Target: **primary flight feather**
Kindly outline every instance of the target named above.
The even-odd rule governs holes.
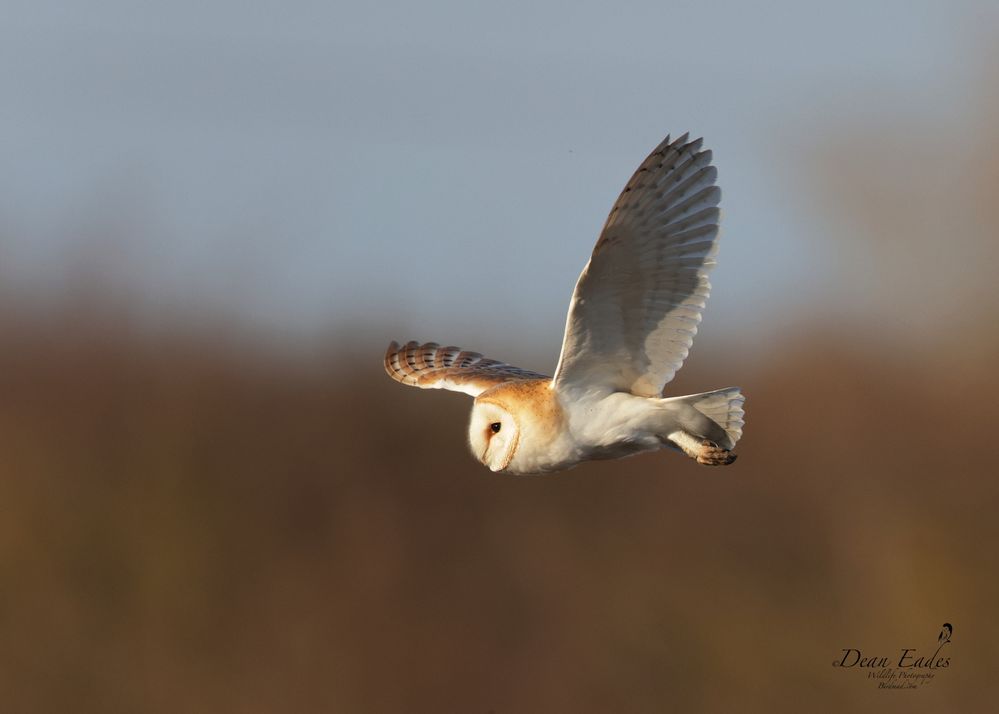
[[[663,389],[686,359],[711,288],[707,276],[717,253],[720,191],[711,153],[685,135],[671,142],[668,136],[638,168],[612,208],[592,254],[578,280],[570,302],[562,350],[552,378],[470,352],[433,343],[390,344],[384,360],[387,374],[407,385],[464,392],[475,398],[469,428],[469,443],[475,457],[495,472],[531,473],[561,470],[591,459],[617,458],[664,447],[676,448],[705,466],[731,464],[737,457],[731,452],[742,433],[744,398],[737,387],[692,395],[663,398]]]

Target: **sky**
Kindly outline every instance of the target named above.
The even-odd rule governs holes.
[[[810,177],[810,163],[830,139],[871,125],[873,145],[899,115],[927,124],[969,122],[996,14],[975,4],[934,2],[604,3],[587,2],[249,3],[215,2],[7,2],[0,32],[0,256],[6,288],[27,304],[60,298],[82,274],[147,313],[217,311],[288,340],[340,332],[378,343],[394,338],[451,342],[493,352],[509,338],[558,346],[569,295],[612,203],[638,162],[668,133],[700,135],[714,152],[723,196],[723,241],[703,329],[716,336],[742,331],[763,340],[789,327],[812,305],[829,305],[849,269],[836,260],[838,223],[822,210],[821,182]]]

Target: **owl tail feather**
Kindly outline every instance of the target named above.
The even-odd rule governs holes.
[[[663,399],[663,403],[675,407],[679,407],[677,416],[685,429],[698,436],[711,439],[724,449],[731,450],[741,437],[744,423],[744,413],[743,406],[745,398],[737,386],[704,393]]]

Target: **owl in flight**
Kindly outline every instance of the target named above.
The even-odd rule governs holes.
[[[475,397],[467,438],[474,457],[493,471],[518,474],[558,471],[591,459],[612,459],[666,447],[678,450],[703,465],[728,465],[737,457],[731,451],[742,435],[744,397],[736,387],[687,396],[663,397],[663,389],[686,359],[711,287],[707,275],[716,262],[720,194],[710,152],[684,134],[673,142],[668,136],[637,169],[614,205],[571,297],[561,353],[553,378],[459,349],[431,343],[390,344],[383,363],[389,375],[401,383],[422,388],[460,391]]]

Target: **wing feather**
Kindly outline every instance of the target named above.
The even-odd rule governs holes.
[[[718,208],[721,192],[715,184],[717,177],[710,150],[702,150],[702,140],[689,141],[687,133],[672,142],[668,136],[639,167],[613,206],[590,259],[579,278],[570,303],[563,346],[554,380],[555,387],[618,390],[651,397],[659,396],[688,355],[711,289],[707,274],[715,264],[720,213]]]
[[[466,393],[474,397],[495,385],[516,380],[539,379],[550,379],[548,376],[522,369],[455,346],[442,347],[434,342],[422,344],[413,340],[403,345],[393,341],[389,346],[384,359],[385,371],[395,380],[408,385],[426,389],[444,389]]]

